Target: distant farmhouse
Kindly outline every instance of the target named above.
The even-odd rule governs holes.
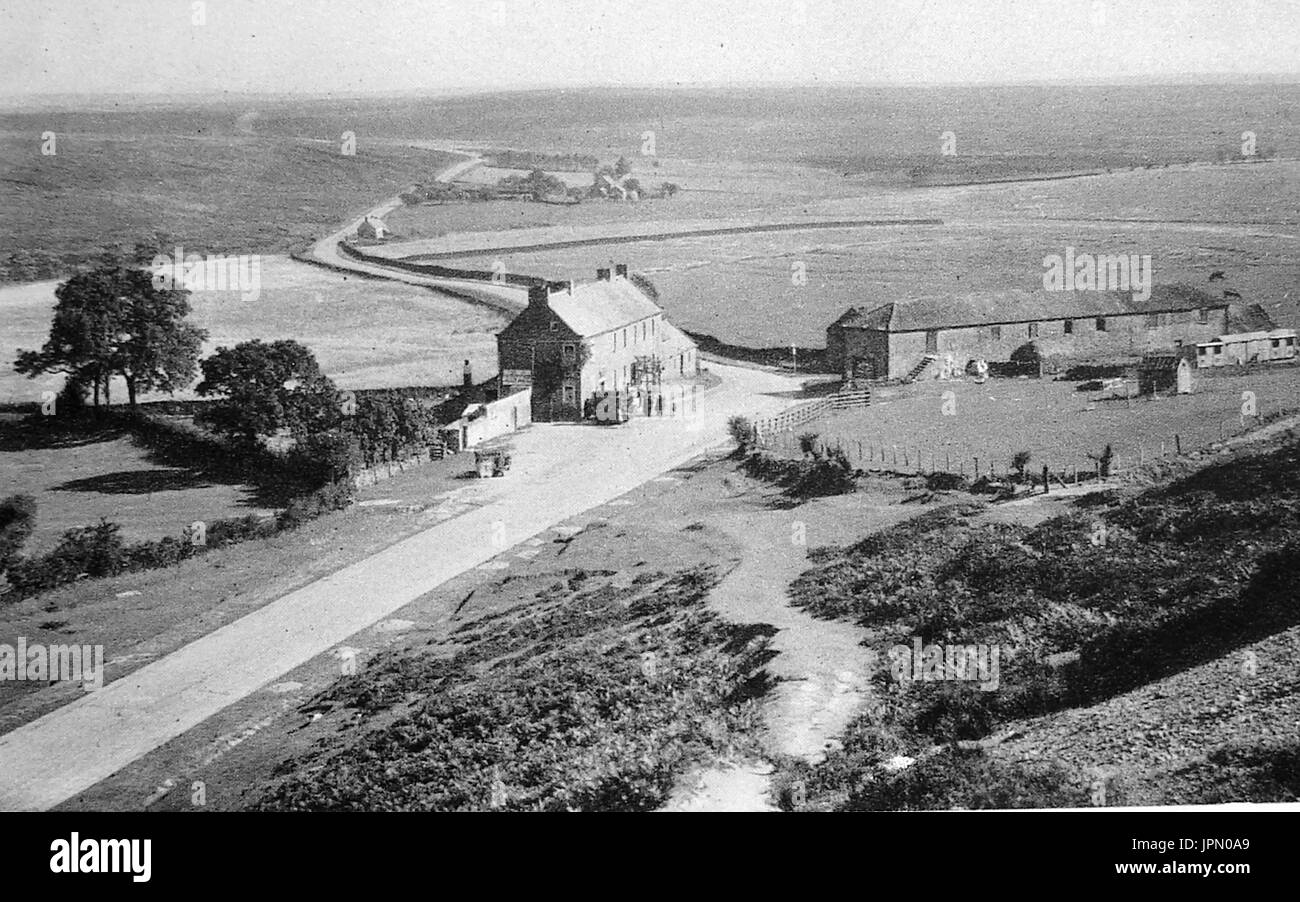
[[[663,309],[640,287],[628,278],[626,265],[619,264],[612,275],[609,269],[598,269],[596,281],[588,283],[552,282],[530,286],[527,307],[497,335],[502,397],[529,385],[532,389],[532,419],[539,421],[576,420],[590,414],[593,404],[614,392],[622,403],[653,413],[667,383],[692,379],[699,371],[696,344],[665,319]]]
[[[827,361],[837,371],[864,378],[887,379],[914,378],[934,361],[950,357],[957,368],[964,368],[971,360],[1008,361],[1016,350],[1031,343],[1045,360],[1102,360],[1140,357],[1148,351],[1196,345],[1229,331],[1229,302],[1186,286],[1156,286],[1145,301],[1128,292],[1071,291],[1009,291],[896,301],[860,310],[852,306],[827,329]]]
[[[368,239],[382,239],[388,237],[390,233],[388,227],[381,219],[367,215],[359,225],[356,233],[359,238]]]

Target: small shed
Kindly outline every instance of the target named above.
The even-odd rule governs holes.
[[[1168,393],[1189,394],[1192,390],[1192,366],[1185,355],[1174,353],[1158,353],[1144,355],[1138,371],[1138,389],[1140,395],[1151,395],[1159,393]]]
[[[388,228],[382,220],[372,216],[366,216],[357,228],[357,236],[364,239],[382,239],[387,237],[390,233]]]

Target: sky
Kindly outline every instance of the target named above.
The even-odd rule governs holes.
[[[1042,81],[1101,81],[1300,74],[1300,0],[201,0],[0,0],[0,94],[139,93],[143,94],[232,92],[338,94],[459,91],[546,87],[702,84],[1007,83]]]

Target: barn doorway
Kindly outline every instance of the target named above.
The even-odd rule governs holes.
[[[938,354],[938,330],[928,330],[925,335],[925,354]]]

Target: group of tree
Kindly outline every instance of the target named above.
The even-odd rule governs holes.
[[[19,351],[14,369],[32,378],[45,373],[64,373],[70,388],[64,397],[75,397],[88,391],[96,405],[109,402],[113,377],[121,377],[126,384],[129,404],[134,407],[141,392],[171,391],[188,386],[194,378],[197,356],[206,333],[184,321],[191,310],[187,291],[157,287],[149,271],[113,262],[73,276],[55,290],[57,301],[49,337],[40,351]]]
[[[536,167],[524,175],[510,175],[499,180],[496,187],[499,194],[526,194],[536,201],[541,201],[550,198],[565,198],[569,196],[569,188],[563,180]]]
[[[208,333],[186,321],[191,309],[188,290],[159,287],[148,270],[116,261],[73,276],[56,288],[56,303],[48,339],[39,350],[19,350],[14,369],[32,378],[45,374],[63,374],[66,378],[65,396],[110,405],[112,380],[120,377],[126,386],[128,406],[135,408],[142,392],[171,392],[191,386],[200,368],[199,352]],[[201,363],[203,378],[197,388],[199,395],[220,397],[202,413],[206,426],[233,439],[249,442],[285,430],[301,437],[335,428],[341,415],[339,394],[306,347],[290,339],[268,343],[254,340],[230,348],[222,347]]]
[[[265,447],[270,437],[289,436],[296,454],[311,459],[339,479],[356,466],[399,458],[434,441],[438,424],[435,415],[412,401],[383,394],[359,399],[340,392],[307,347],[294,340],[252,340],[221,348],[200,362],[199,351],[207,333],[185,321],[190,311],[188,290],[158,288],[147,270],[115,262],[75,276],[60,285],[48,340],[39,351],[19,351],[14,368],[30,377],[56,372],[66,376],[63,400],[77,406],[89,397],[97,408],[111,403],[110,386],[115,377],[126,381],[129,407],[135,410],[142,392],[172,392],[189,387],[201,370],[196,394],[212,400],[197,411],[194,422],[239,448]]]

